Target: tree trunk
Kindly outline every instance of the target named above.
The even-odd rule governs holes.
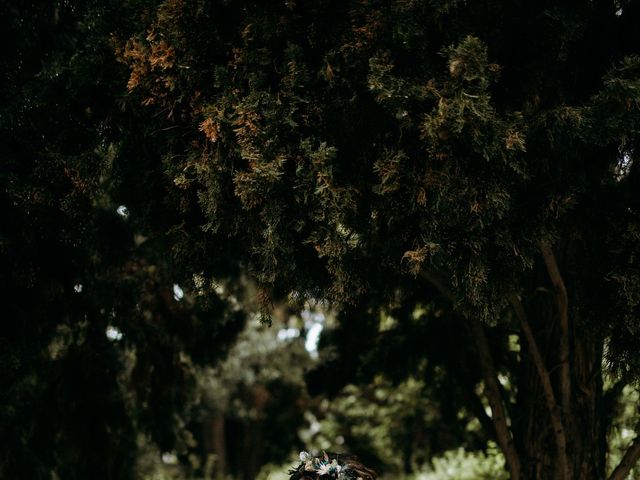
[[[227,453],[226,450],[225,427],[225,419],[223,415],[219,414],[211,421],[211,432],[213,451],[216,456],[216,458],[213,478],[217,480],[224,479],[226,476],[226,457]]]
[[[223,414],[218,413],[211,418],[205,420],[202,425],[203,431],[203,456],[206,460],[212,454],[216,457],[211,472],[206,469],[210,467],[205,467],[204,477],[217,480],[225,478],[227,473],[227,455],[225,419]]]
[[[581,322],[576,309],[571,309],[570,296],[552,250],[542,243],[545,266],[553,288],[543,290],[544,294],[529,298],[526,307],[515,292],[510,293],[508,300],[520,325],[520,370],[515,380],[517,387],[517,398],[510,415],[503,408],[496,370],[483,328],[479,321],[471,317],[465,318],[475,341],[479,362],[485,382],[485,394],[492,411],[491,417],[498,444],[503,452],[512,479],[525,480],[605,480],[607,445],[607,414],[604,402],[602,372],[603,338],[601,333]],[[640,456],[640,435],[630,448],[613,478],[621,480]],[[444,298],[455,304],[455,296],[440,276],[425,271],[420,274],[441,292]],[[546,278],[537,285],[549,282]],[[477,416],[482,421],[485,415],[481,414]],[[540,291],[537,287],[530,291]]]
[[[605,478],[606,438],[606,429],[603,412],[603,387],[601,370],[602,352],[602,338],[585,328],[575,328],[580,323],[574,317],[571,326],[569,361],[571,374],[569,407],[561,412],[562,423],[567,443],[567,456],[570,480],[600,480]],[[518,381],[518,396],[513,417],[513,428],[522,463],[522,480],[561,480],[563,475],[558,468],[558,454],[548,406],[545,402],[539,374],[533,363],[530,346],[521,339],[521,370]],[[536,341],[554,386],[555,398],[560,400],[561,380],[559,346],[561,331],[553,303],[549,298],[535,302],[535,308],[531,309],[529,317]]]
[[[243,453],[242,476],[243,480],[254,480],[259,472],[262,458],[263,426],[263,421],[259,419],[247,419],[243,424]]]

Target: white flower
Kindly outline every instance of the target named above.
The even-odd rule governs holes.
[[[306,461],[311,459],[312,457],[309,453],[305,451],[301,451],[299,455],[300,461],[302,462],[306,462]]]
[[[327,463],[322,463],[318,469],[316,471],[320,476],[325,475],[329,475],[331,471],[331,465]]]

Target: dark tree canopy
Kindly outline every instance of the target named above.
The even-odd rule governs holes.
[[[186,353],[195,363],[220,358],[225,346],[243,324],[243,316],[228,306],[225,300],[211,295],[177,303],[173,298],[172,285],[191,277],[188,266],[174,262],[164,231],[174,223],[176,206],[164,196],[164,180],[141,163],[131,171],[115,162],[121,157],[134,155],[140,143],[140,121],[120,109],[127,76],[126,68],[116,62],[110,35],[126,29],[133,10],[123,2],[4,2],[0,11],[7,48],[2,51],[0,123],[1,168],[0,287],[4,307],[0,335],[0,434],[0,478],[132,479],[138,432],[149,434],[161,447],[172,449],[179,437],[173,415],[184,410],[194,378],[181,354]],[[149,212],[126,212],[121,191],[143,181],[154,188],[143,193],[155,196]],[[139,161],[152,161],[153,155],[139,156]],[[113,338],[104,335],[109,327]]]
[[[416,305],[437,302],[458,329],[451,341],[479,367],[468,379],[483,378],[498,441],[514,478],[600,478],[605,475],[607,420],[602,374],[614,372],[626,381],[637,377],[639,283],[638,252],[640,171],[634,154],[640,125],[640,44],[634,31],[640,12],[637,2],[329,2],[195,2],[172,0],[145,11],[138,35],[120,39],[120,57],[130,68],[128,88],[143,114],[157,121],[164,166],[190,222],[179,225],[187,234],[237,246],[236,256],[262,286],[266,300],[292,293],[327,298],[342,306],[344,363],[337,362],[338,373],[367,356],[360,354],[376,342],[376,311],[400,307],[400,328],[409,329],[406,318]],[[496,372],[507,371],[517,399],[506,401]],[[504,357],[505,341],[512,334],[518,335],[521,352]]]
[[[636,151],[640,130],[640,3],[620,0],[485,2],[412,0],[290,1],[115,0],[90,6],[13,7],[6,15],[19,52],[4,54],[2,132],[4,153],[2,207],[9,219],[2,232],[3,293],[12,296],[11,327],[2,332],[7,375],[8,403],[18,404],[22,388],[60,324],[83,325],[84,317],[102,333],[115,310],[118,325],[150,365],[175,361],[181,349],[206,362],[209,342],[225,344],[240,321],[215,295],[189,307],[163,302],[154,290],[192,279],[237,279],[246,271],[256,283],[266,312],[274,302],[307,297],[326,299],[338,308],[341,328],[333,340],[341,355],[310,376],[310,382],[331,376],[334,387],[387,368],[400,378],[423,357],[447,370],[454,387],[503,450],[512,479],[597,479],[605,477],[609,420],[622,387],[640,377],[640,167]],[[176,396],[166,413],[179,405],[179,378],[158,379],[142,374],[144,388],[170,384]],[[623,479],[640,455],[639,439],[610,478]],[[396,319],[395,327],[381,335],[378,328],[380,311]],[[95,348],[114,349],[102,335],[97,345],[79,347],[78,355],[94,355]],[[8,412],[1,420],[14,429],[21,424],[20,412]],[[126,222],[114,212],[121,203],[133,212]],[[37,56],[29,53],[39,41],[49,46]],[[78,281],[87,289],[79,296],[72,291]],[[619,382],[605,392],[604,377]],[[489,403],[491,415],[483,414],[482,401]],[[164,364],[168,376],[181,371]]]

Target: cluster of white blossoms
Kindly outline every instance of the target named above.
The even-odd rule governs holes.
[[[327,454],[324,451],[322,457],[316,457],[307,452],[301,451],[299,456],[300,460],[304,465],[304,470],[310,472],[315,472],[319,477],[326,476],[332,477],[338,480],[345,480],[353,478],[350,474],[348,466],[340,465],[336,459],[330,460]]]

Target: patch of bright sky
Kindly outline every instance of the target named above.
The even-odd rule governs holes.
[[[318,358],[318,344],[321,333],[324,327],[325,318],[324,314],[316,312],[306,309],[301,312],[301,316],[304,323],[304,328],[306,332],[305,339],[305,348],[312,358]],[[278,340],[283,342],[301,337],[301,329],[290,327],[289,327],[279,329],[277,336]]]
[[[631,155],[628,153],[624,153],[619,159],[617,164],[614,170],[614,173],[616,180],[620,181],[624,179],[630,173],[633,161]]]
[[[129,212],[128,208],[124,205],[119,205],[116,210],[117,214],[123,217],[128,217],[129,213]]]
[[[173,293],[174,298],[176,301],[180,301],[184,296],[184,292],[182,288],[177,284],[173,284]]]
[[[114,341],[118,341],[122,339],[123,335],[121,331],[117,328],[111,325],[108,325],[106,329],[106,336],[109,340]]]
[[[300,330],[296,328],[283,328],[278,331],[278,332],[277,336],[280,341],[284,341],[292,339],[297,338],[300,336]]]
[[[325,318],[324,314],[317,312],[313,312],[309,310],[304,310],[301,314],[303,320],[307,331],[305,344],[305,348],[313,358],[318,358],[318,344],[321,333],[324,327]]]
[[[177,464],[178,460],[176,454],[172,452],[164,452],[161,457],[163,463],[171,465]]]

